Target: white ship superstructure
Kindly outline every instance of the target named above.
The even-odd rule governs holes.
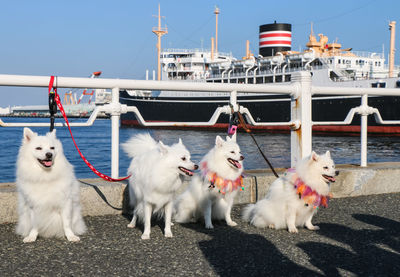
[[[277,52],[274,56],[255,58],[253,54],[247,55],[238,61],[231,53],[213,53],[209,50],[197,49],[167,49],[161,52],[162,80],[200,81],[221,83],[243,83],[254,84],[291,82],[291,73],[299,71],[309,71],[313,73],[313,84],[317,85],[364,86],[378,86],[385,87],[385,83],[389,77],[389,67],[385,62],[384,53],[354,52],[349,48],[343,50],[338,42],[327,43],[328,38],[320,33],[318,41],[312,33],[307,44],[308,49],[304,52],[288,51]],[[399,67],[395,66],[392,73],[394,77],[399,77]]]

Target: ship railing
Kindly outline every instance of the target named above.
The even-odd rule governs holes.
[[[367,148],[367,116],[373,114],[379,124],[400,124],[400,120],[387,121],[382,119],[377,109],[367,106],[368,95],[395,96],[400,96],[400,89],[376,88],[318,87],[311,85],[311,76],[309,72],[297,72],[292,74],[291,83],[278,85],[268,84],[201,83],[183,82],[110,79],[76,78],[68,77],[57,77],[55,84],[58,88],[78,88],[111,89],[112,93],[111,103],[96,107],[86,122],[72,122],[70,126],[91,126],[101,111],[111,116],[111,175],[114,179],[119,177],[119,131],[120,115],[129,112],[133,112],[140,123],[144,126],[152,127],[161,126],[214,125],[221,114],[232,115],[233,112],[241,112],[249,123],[255,126],[274,126],[278,125],[290,127],[291,147],[291,166],[295,165],[297,161],[311,154],[312,148],[312,125],[341,125],[350,124],[355,114],[361,114],[361,166],[366,166]],[[230,93],[230,100],[225,106],[217,108],[208,122],[147,122],[136,107],[119,104],[119,90],[142,90],[191,91],[219,93]],[[256,122],[249,111],[237,103],[237,92],[288,95],[291,100],[291,120],[287,122]],[[361,105],[350,110],[348,115],[344,121],[318,122],[312,120],[312,94],[325,95],[339,95],[343,96],[358,95],[363,96]],[[0,86],[41,87],[47,87],[50,79],[48,76],[0,75]],[[45,127],[51,125],[48,123],[23,122],[7,123],[0,119],[0,127],[12,127],[35,126]],[[55,123],[55,126],[65,126],[65,123]]]
[[[329,57],[336,56],[357,57],[361,58],[378,59],[382,59],[384,58],[384,54],[380,53],[363,51],[349,51],[337,50],[333,50],[335,51],[330,51],[325,53],[321,53],[317,55],[320,57]]]
[[[184,49],[174,48],[167,48],[163,49],[161,54],[165,54],[166,55],[170,54],[187,53],[192,53],[196,52],[205,53],[211,53],[211,51],[210,49],[202,48]],[[218,51],[218,55],[229,57],[233,57],[233,55],[231,51],[230,53]]]

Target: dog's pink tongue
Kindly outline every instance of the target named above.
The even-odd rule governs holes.
[[[52,161],[44,161],[44,165],[48,167],[50,167],[52,165]]]
[[[238,161],[235,161],[235,163],[236,167],[240,169],[242,166]]]

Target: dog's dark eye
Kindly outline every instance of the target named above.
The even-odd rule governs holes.
[[[323,169],[328,170],[328,167],[326,166],[324,167],[323,168]]]
[[[36,150],[42,150],[42,147],[36,147]]]
[[[182,157],[181,159],[182,161],[186,161],[186,157]]]
[[[54,147],[50,147],[51,150],[54,150],[56,148]]]
[[[230,153],[234,154],[236,152],[232,151]]]

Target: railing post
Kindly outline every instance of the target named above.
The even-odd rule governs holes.
[[[237,91],[232,91],[230,95],[230,104],[233,110],[233,112],[238,112],[239,110],[239,105],[237,103]],[[237,142],[236,141],[237,137],[237,133],[236,131],[232,137],[233,141]],[[229,115],[230,121],[234,115],[231,111],[230,117]]]
[[[360,166],[362,167],[366,167],[367,165],[367,142],[368,118],[368,114],[369,114],[366,110],[368,107],[368,96],[369,95],[366,94],[362,95],[362,101],[361,105],[364,109],[362,113],[361,114],[361,135],[360,133],[361,139],[361,161]]]
[[[292,122],[300,122],[300,128],[292,128],[291,133],[291,166],[294,167],[299,160],[311,154],[312,148],[312,111],[311,104],[312,106],[311,83],[311,76],[309,72],[292,73],[292,82],[297,88],[297,92],[291,96],[291,118]]]
[[[111,177],[114,178],[118,178],[119,176],[119,129],[120,117],[120,113],[114,110],[111,114],[111,129],[112,135],[111,144]],[[114,107],[118,105],[119,105],[119,88],[117,87],[112,89],[112,99],[111,103]]]

